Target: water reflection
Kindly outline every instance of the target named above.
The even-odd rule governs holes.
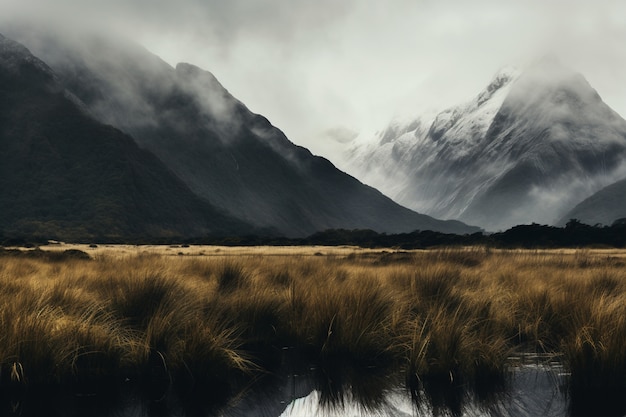
[[[144,381],[127,381],[94,386],[74,387],[71,393],[49,388],[8,390],[0,393],[0,416],[34,416],[157,417],[186,416],[227,417],[249,416],[253,417],[372,416],[468,416],[543,416],[622,415],[625,409],[619,406],[606,408],[595,399],[575,396],[569,381],[570,377],[559,363],[525,360],[511,367],[507,375],[499,381],[484,382],[456,380],[420,380],[391,366],[385,367],[351,363],[340,359],[317,362],[298,359],[292,352],[284,352],[282,359],[272,372],[254,375],[238,375],[229,380],[193,382],[152,386]],[[623,405],[623,391],[619,390],[619,404]],[[615,391],[606,395],[616,395]]]
[[[406,391],[398,387],[388,392],[384,405],[377,409],[366,410],[356,401],[352,401],[350,394],[345,395],[341,408],[326,407],[319,391],[313,391],[307,396],[293,401],[280,417],[328,416],[469,416],[568,416],[567,404],[557,380],[559,376],[542,367],[523,366],[512,370],[509,382],[510,390],[502,391],[489,402],[477,400],[474,394],[465,390],[460,386],[452,386],[444,388],[448,393],[430,393],[422,392],[417,403]],[[450,406],[440,403],[430,403],[422,400],[426,398],[434,398],[439,394],[438,400],[445,398],[452,399]]]

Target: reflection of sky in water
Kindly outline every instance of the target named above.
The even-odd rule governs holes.
[[[547,368],[543,366],[526,365],[515,369],[511,372],[511,384],[508,391],[502,394],[490,404],[479,404],[468,397],[460,416],[467,417],[499,416],[504,417],[525,417],[548,416],[555,417],[568,415],[568,406],[564,386],[564,376],[559,368]],[[344,396],[343,406],[329,406],[321,405],[321,399],[319,391],[315,390],[306,396],[296,399],[289,404],[280,417],[398,417],[412,416],[421,417],[437,415],[455,415],[448,410],[433,411],[431,407],[426,405],[418,406],[413,402],[405,390],[399,389],[388,394],[386,402],[380,409],[366,410],[358,402],[351,400],[349,395]]]
[[[400,417],[416,415],[414,408],[409,396],[404,393],[396,393],[390,394],[387,404],[383,409],[370,411],[364,410],[362,406],[356,402],[348,400],[344,403],[343,407],[339,406],[334,408],[330,408],[320,405],[320,396],[318,391],[314,391],[305,397],[297,399],[291,403],[280,417],[296,417],[311,416],[328,417],[332,416],[353,417],[359,417],[374,416],[379,417],[396,416]]]

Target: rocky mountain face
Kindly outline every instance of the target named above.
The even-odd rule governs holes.
[[[221,85],[213,75],[190,64],[179,64],[174,68],[139,46],[102,37],[73,37],[13,28],[9,33],[25,45],[50,68],[59,87],[85,118],[120,134],[137,144],[143,154],[161,164],[171,178],[190,190],[193,197],[215,207],[221,212],[241,220],[239,224],[251,224],[248,233],[260,228],[289,236],[301,236],[329,228],[368,228],[381,232],[406,232],[418,229],[458,233],[470,233],[479,230],[456,221],[440,221],[402,207],[380,193],[337,169],[329,162],[292,143],[265,118],[250,111]],[[82,141],[88,153],[92,141],[80,131],[68,134]],[[162,188],[153,197],[167,202],[178,198]],[[123,181],[131,181],[114,169]],[[95,159],[100,153],[91,148]]]
[[[53,70],[21,45],[0,35],[0,165],[0,236],[42,236],[66,239],[169,237],[195,235],[244,233],[251,226],[224,213],[198,197],[161,162],[152,154],[142,149],[126,134],[91,117],[77,98],[66,91]]]
[[[440,218],[454,218],[495,231],[530,222],[553,224],[577,203],[607,185],[626,176],[626,122],[603,102],[597,93],[582,76],[564,67],[553,58],[544,58],[523,71],[508,70],[498,73],[486,89],[470,102],[435,114],[402,122],[394,122],[385,130],[371,138],[362,138],[347,151],[347,169],[365,182],[377,187],[398,202],[416,210]]]
[[[559,225],[564,225],[571,219],[576,219],[584,223],[591,225],[600,224],[610,226],[616,221],[622,219],[626,219],[626,178],[608,186],[595,193],[577,205],[571,210],[565,214],[559,222]]]

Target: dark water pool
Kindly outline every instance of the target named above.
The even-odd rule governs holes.
[[[544,416],[623,415],[625,411],[623,394],[613,405],[601,405],[595,397],[585,398],[574,397],[568,388],[569,375],[559,363],[545,358],[529,356],[518,360],[503,379],[486,387],[470,387],[463,383],[448,381],[438,384],[419,383],[407,389],[408,378],[401,371],[368,367],[357,368],[336,363],[324,366],[307,363],[285,363],[275,372],[261,375],[236,378],[232,381],[216,381],[210,385],[177,387],[168,383],[140,385],[130,381],[103,386],[76,386],[70,391],[55,391],[51,389],[24,389],[0,393],[0,416],[44,416],[161,417],[184,416],[231,417],[245,416],[272,417],[318,417],[455,416],[509,416],[513,417]]]

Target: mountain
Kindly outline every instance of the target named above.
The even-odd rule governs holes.
[[[607,106],[583,76],[570,70],[551,57],[545,57],[523,71],[507,70],[499,72],[485,89],[470,102],[434,114],[391,123],[386,129],[370,138],[361,138],[348,150],[346,168],[363,181],[377,187],[403,205],[439,218],[456,218],[494,231],[525,223],[554,223],[578,202],[607,185],[626,176],[626,121]]]
[[[212,234],[236,234],[250,230],[251,226],[227,215],[196,196],[155,156],[139,147],[129,136],[110,126],[101,123],[89,115],[78,100],[63,88],[53,70],[21,45],[0,35],[0,236],[41,236],[64,239],[171,237]]]
[[[190,64],[179,64],[174,68],[143,48],[136,45],[99,36],[68,36],[23,29],[12,31],[13,35],[53,68],[64,88],[80,100],[94,117],[130,135],[140,147],[154,154],[197,195],[236,217],[257,227],[271,228],[287,236],[301,236],[329,228],[367,228],[382,232],[405,232],[418,229],[458,233],[470,233],[479,230],[456,221],[440,221],[402,207],[376,190],[335,168],[328,160],[314,156],[306,149],[292,143],[264,117],[253,113],[225,89],[212,74]]]
[[[571,210],[559,221],[559,225],[563,225],[571,219],[576,219],[584,223],[591,225],[601,224],[606,225],[612,225],[616,220],[626,218],[626,178],[608,186],[595,193],[577,205]]]

